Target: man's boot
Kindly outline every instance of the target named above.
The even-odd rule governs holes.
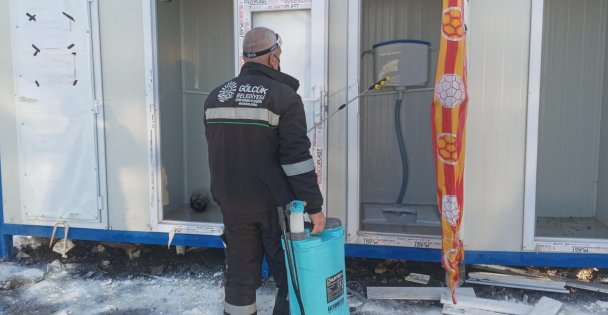
[[[277,294],[273,311],[272,315],[288,315],[290,314],[289,305],[288,294],[288,290],[286,289],[280,288]]]

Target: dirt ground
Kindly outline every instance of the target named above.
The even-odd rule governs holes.
[[[393,260],[359,259],[347,258],[347,277],[350,287],[358,292],[364,293],[366,286],[425,286],[405,281],[404,277],[411,272],[426,274],[431,276],[428,286],[445,287],[445,273],[440,264],[434,263],[412,262]],[[571,306],[571,311],[575,312],[597,314],[608,314],[608,310],[595,307],[597,301],[603,302],[608,301],[608,294],[575,289],[571,289],[569,294],[547,292],[471,284],[465,283],[462,287],[473,287],[477,297],[498,300],[504,300],[534,304],[544,296],[557,300]],[[584,275],[585,279],[593,283],[603,283],[608,284],[608,269],[546,268],[529,267],[521,269],[544,273],[548,275],[563,278],[577,279],[577,275]],[[379,265],[385,265],[387,270],[384,274],[377,274],[374,267]],[[465,272],[476,271],[484,271],[468,266]],[[429,305],[440,305],[437,303],[423,302]]]
[[[11,261],[0,262],[0,314],[147,314],[221,314],[225,266],[223,249],[187,248],[185,255],[177,255],[175,247],[119,244],[77,241],[65,259],[48,248],[48,239],[27,237],[16,241],[15,258]],[[441,304],[437,302],[416,301],[366,300],[366,287],[371,286],[424,286],[403,279],[412,272],[430,275],[429,286],[445,286],[445,273],[439,264],[394,260],[347,258],[347,286],[350,290],[349,299],[352,314],[360,315],[393,313],[400,314],[441,314]],[[474,288],[478,297],[532,304],[545,296],[561,301],[567,305],[565,314],[585,313],[590,314],[608,314],[608,294],[573,289],[567,294],[464,284]],[[608,282],[608,269],[555,269],[531,267],[527,269],[554,276],[600,282]],[[259,314],[270,314],[275,291],[272,279],[267,279],[258,293]],[[475,270],[468,266],[467,271]]]

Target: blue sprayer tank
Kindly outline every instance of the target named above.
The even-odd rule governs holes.
[[[292,240],[293,248],[292,257],[294,258],[301,295],[306,315],[338,315],[349,314],[349,306],[347,302],[344,244],[344,229],[339,219],[330,218],[326,219],[326,228],[321,234],[311,235],[307,229],[305,239],[297,240]],[[289,277],[290,264],[287,262],[288,274],[290,311],[292,315],[301,315],[300,308],[293,287],[291,277]]]

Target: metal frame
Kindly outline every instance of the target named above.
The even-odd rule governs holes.
[[[100,221],[106,228],[109,224],[108,202],[107,185],[107,176],[105,138],[105,121],[103,95],[103,80],[101,62],[101,41],[100,37],[99,4],[99,0],[89,0],[89,6],[91,21],[91,44],[93,71],[93,76],[95,101],[97,102],[96,131],[97,156],[98,174],[99,189],[98,194],[101,198],[102,205]]]
[[[157,25],[156,16],[156,2],[153,0],[142,0],[143,16],[144,51],[146,94],[146,103],[148,134],[150,182],[149,190],[150,202],[149,213],[151,230],[157,232],[176,233],[185,233],[205,235],[221,235],[223,232],[223,224],[219,223],[167,220],[163,218],[163,207],[161,197],[162,182],[161,159],[161,139],[159,107],[157,55],[158,48],[156,27]]]
[[[329,23],[328,19],[329,11],[329,0],[313,0],[313,9],[311,11],[311,33],[314,38],[322,38],[318,40],[311,41],[311,61],[313,64],[313,70],[311,74],[311,79],[312,83],[317,85],[312,85],[313,91],[313,103],[315,103],[313,115],[313,122],[322,121],[328,114],[328,105],[327,88],[328,81],[328,41]],[[321,135],[318,140],[320,141],[322,150],[320,160],[322,164],[321,169],[320,187],[324,198],[323,208],[325,213],[327,213],[328,193],[327,195],[328,187],[327,169],[328,163],[328,135],[327,120],[320,127]],[[320,60],[322,65],[315,65],[314,60]],[[321,19],[322,23],[316,23]]]
[[[159,218],[159,205],[161,205],[160,194],[157,189],[160,185],[160,144],[158,140],[160,136],[158,125],[157,81],[156,32],[156,7],[153,0],[142,0],[143,15],[144,58],[145,68],[145,94],[147,118],[148,138],[148,149],[149,154],[148,158],[149,178],[149,210],[150,224],[153,230],[156,230],[159,223],[162,218]]]
[[[99,220],[66,220],[71,226],[87,228],[106,228],[109,226],[107,190],[107,177],[105,139],[105,126],[101,59],[99,8],[99,0],[89,0],[87,3],[87,10],[90,24],[88,25],[90,32],[89,40],[91,59],[91,72],[92,94],[93,98],[91,105],[96,111],[94,132],[96,153],[98,206],[99,216]],[[62,220],[53,218],[45,219],[30,217],[23,215],[23,222],[30,224],[53,224]],[[10,28],[18,27],[18,22],[13,18],[17,16],[17,5],[13,4],[13,1],[9,1],[10,19]],[[14,98],[16,105],[20,102],[18,97],[19,85],[19,81],[17,72],[13,70],[14,94]],[[17,41],[15,36],[15,32],[11,31],[12,59],[13,65],[17,65],[17,56],[19,55],[15,50],[14,45]],[[17,116],[19,116],[19,106],[17,106]],[[17,132],[18,141],[21,133]],[[18,148],[20,156],[22,150]]]
[[[150,181],[149,191],[150,201],[149,213],[151,230],[155,231],[173,233],[187,233],[209,235],[221,235],[223,231],[223,224],[219,223],[166,220],[163,217],[161,194],[162,185],[161,180],[161,140],[159,107],[158,84],[157,52],[158,48],[156,26],[156,2],[152,0],[142,0],[143,16],[144,52],[146,92],[146,103],[148,134]],[[238,34],[238,1],[234,0],[235,32],[235,48],[238,52],[240,44]],[[327,4],[324,0],[313,0],[313,4],[322,2],[323,6],[317,4],[318,10],[310,11],[324,16],[326,20],[327,12],[326,8]],[[327,70],[325,66],[322,73],[318,74],[311,73],[311,78],[314,82],[318,81],[315,77],[322,77],[322,89],[319,100],[325,90],[325,79]],[[327,57],[327,50],[315,48],[311,50],[316,54],[323,54],[315,58],[322,58],[326,65]],[[326,38],[327,27],[325,23],[319,26],[313,23],[313,29],[323,27],[322,35]],[[239,70],[239,59],[237,56],[235,71],[238,76]],[[326,167],[324,162],[324,172]],[[326,149],[323,154],[326,155]]]
[[[523,242],[523,249],[531,251],[585,253],[608,254],[608,240],[596,239],[537,237],[535,229],[536,221],[536,191],[537,179],[540,105],[540,93],[541,77],[544,0],[532,0],[530,43],[529,72],[527,118],[526,143],[525,178],[524,203]]]
[[[146,101],[148,136],[150,180],[149,186],[150,206],[149,210],[151,230],[163,232],[188,233],[210,235],[221,235],[223,231],[223,224],[219,223],[164,220],[163,216],[161,194],[161,161],[160,122],[159,107],[158,84],[157,53],[158,48],[156,26],[156,2],[152,0],[142,0],[143,14],[144,53],[146,92]],[[238,1],[234,0],[235,34],[235,48],[238,52],[240,44],[238,34]],[[315,14],[322,14],[326,19],[327,12],[326,8],[327,4],[324,0],[313,0],[313,2],[323,2],[324,5],[319,7]],[[312,49],[317,54],[322,54],[323,61],[327,61],[327,53],[325,49]],[[322,74],[323,92],[325,88],[326,67],[324,67]],[[235,61],[235,71],[238,76],[239,70],[239,57]],[[313,27],[323,27],[323,34],[327,33],[325,24],[320,26],[313,23]],[[314,82],[315,76],[311,74]]]
[[[182,116],[182,139],[184,142],[182,150],[183,152],[182,162],[184,171],[188,169],[188,146],[186,142],[188,132],[186,123],[188,116],[187,100],[184,94],[189,94],[195,91],[183,91],[186,84],[185,57],[185,27],[184,8],[183,1],[180,0],[178,4],[179,5],[180,33],[180,68],[181,74],[180,78],[181,86],[180,85]],[[183,183],[184,191],[183,200],[188,200],[188,190],[187,192],[189,177],[189,172],[183,172]],[[201,94],[206,92],[200,92]]]
[[[9,234],[5,231],[4,214],[4,203],[2,185],[2,179],[1,160],[0,163],[0,258],[12,258],[12,250],[13,242],[12,235],[7,235]]]
[[[528,95],[528,106],[527,121],[525,179],[523,237],[524,242],[523,247],[526,250],[534,250],[536,245],[534,238],[535,234],[535,223],[536,183],[538,148],[538,139],[540,92],[541,58],[542,54],[542,40],[543,14],[544,0],[532,0],[529,68]]]
[[[347,223],[346,234],[348,243],[356,236],[360,228],[360,193],[359,170],[360,164],[359,105],[359,101],[355,100],[347,109],[347,201],[347,210],[346,219]],[[359,64],[360,38],[361,0],[348,1],[347,52],[347,99],[352,99],[358,95],[360,81],[360,68]]]
[[[367,244],[402,246],[418,248],[441,248],[441,237],[432,235],[398,234],[361,231],[360,220],[361,213],[360,192],[360,115],[359,111],[360,105],[358,98],[347,107],[347,166],[347,206],[348,212],[346,216],[347,224],[347,244]],[[347,66],[348,70],[347,77],[347,99],[352,99],[359,94],[360,76],[360,46],[361,0],[348,2],[348,38],[347,43],[348,47]]]

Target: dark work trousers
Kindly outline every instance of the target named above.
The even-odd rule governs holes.
[[[265,254],[272,275],[279,289],[275,303],[273,315],[280,315],[289,314],[287,282],[284,255],[281,243],[281,229],[278,222],[278,215],[275,209],[264,213],[232,216],[224,212],[224,231],[227,248],[227,263],[225,293],[225,303],[224,314],[235,315],[246,315],[257,314],[256,307],[256,290],[261,284],[261,273],[262,261]]]

